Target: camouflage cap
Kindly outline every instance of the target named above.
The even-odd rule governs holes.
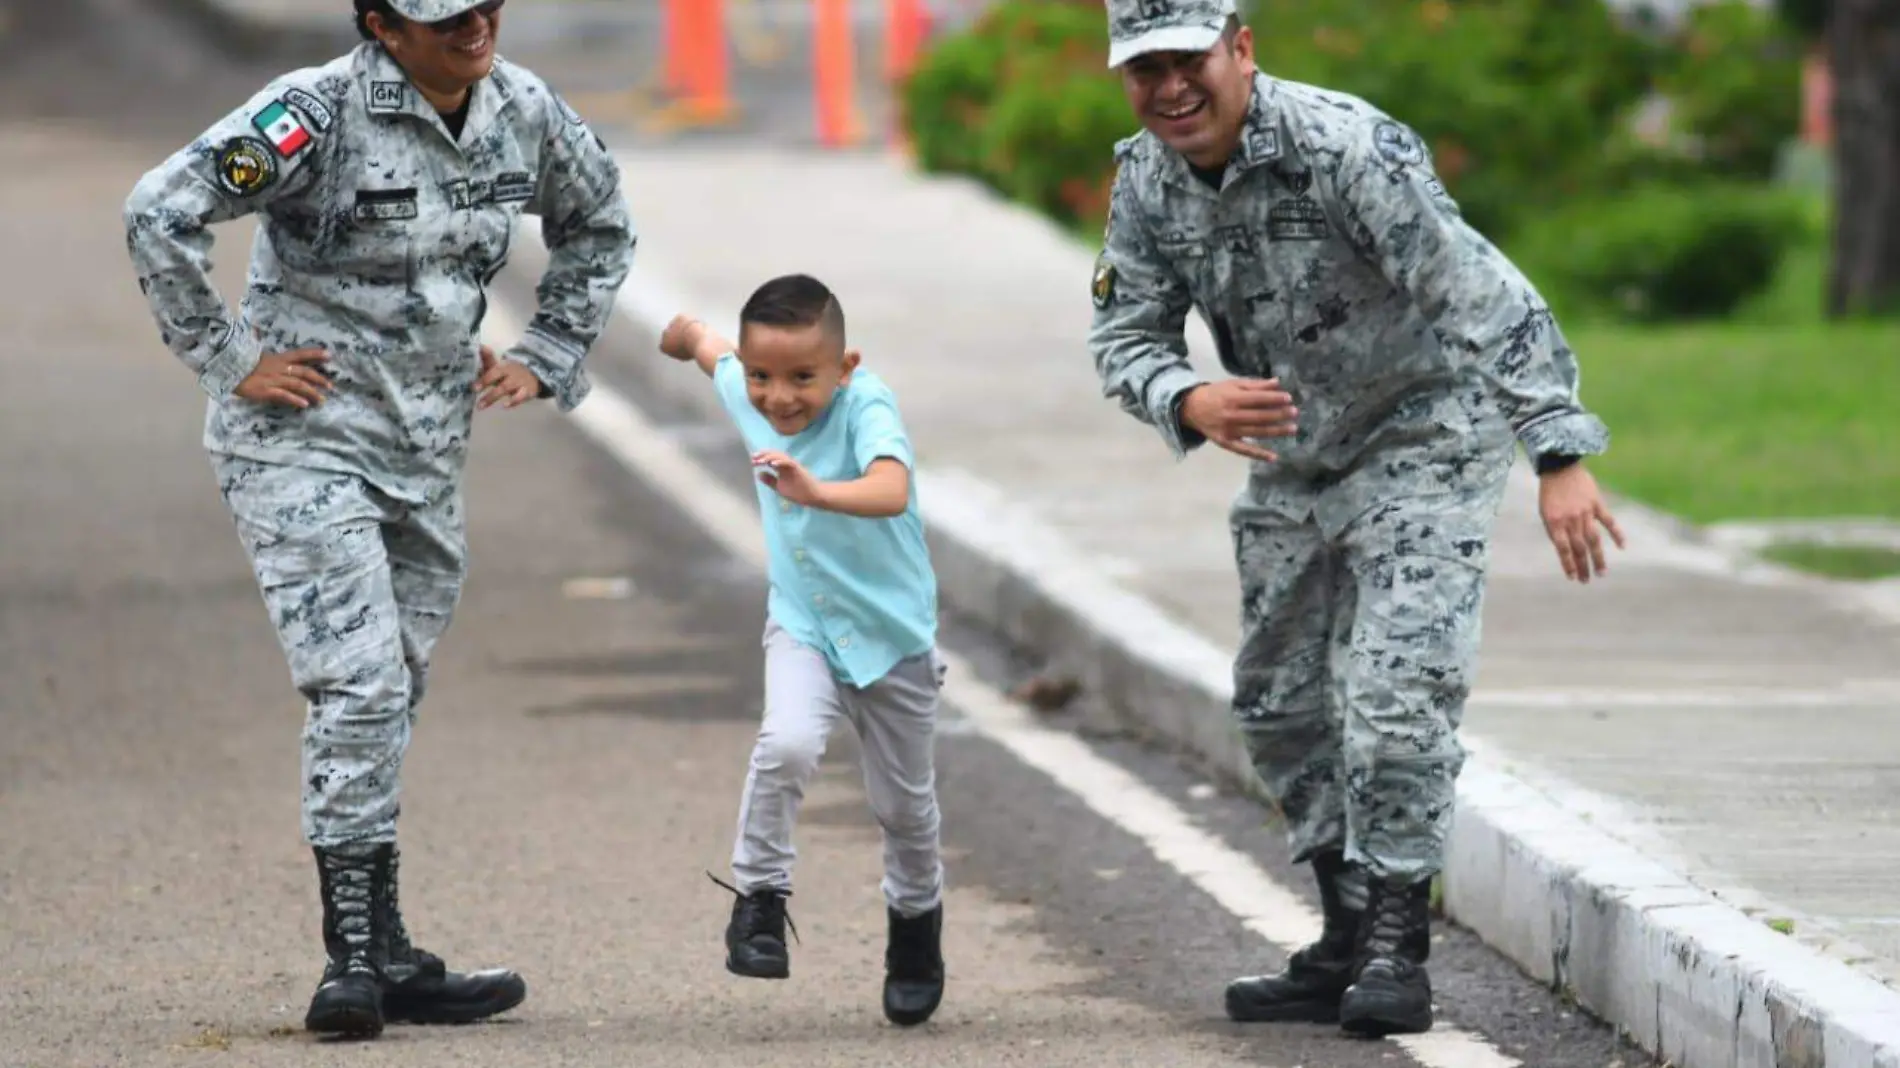
[[[389,0],[390,7],[405,19],[417,22],[430,23],[452,18],[480,5],[487,0]]]
[[[1218,41],[1228,19],[1237,13],[1235,0],[1106,0],[1110,34],[1109,67],[1117,67],[1140,54],[1158,51],[1200,52],[1212,48]]]

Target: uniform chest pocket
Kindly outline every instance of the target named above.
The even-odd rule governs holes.
[[[342,213],[344,238],[338,245],[335,268],[342,272],[377,284],[409,284],[412,280],[415,256],[415,231],[422,216],[418,188],[410,187],[360,188],[347,194]]]
[[[1236,223],[1218,227],[1203,235],[1158,242],[1159,248],[1188,283],[1195,304],[1213,336],[1223,368],[1230,374],[1254,376],[1268,374],[1268,355],[1261,350],[1254,324],[1258,304],[1274,299],[1268,287],[1262,245],[1249,227]]]
[[[1160,237],[1155,244],[1158,252],[1177,277],[1185,283],[1193,304],[1204,311],[1212,307],[1219,298],[1222,287],[1222,274],[1213,242],[1206,236],[1171,233]]]
[[[536,187],[535,175],[525,170],[507,170],[484,177],[455,179],[444,186],[445,201],[450,211],[448,219],[427,251],[431,257],[466,273],[471,280],[484,284],[499,272],[507,257],[514,228],[526,205],[532,200]]]

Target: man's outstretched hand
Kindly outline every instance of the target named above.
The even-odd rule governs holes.
[[[1598,527],[1606,531],[1619,549],[1625,546],[1624,535],[1602,498],[1595,479],[1580,462],[1559,471],[1540,476],[1539,500],[1540,512],[1546,531],[1556,549],[1565,577],[1586,585],[1593,577],[1607,573],[1605,549]]]

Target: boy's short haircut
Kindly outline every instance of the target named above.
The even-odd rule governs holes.
[[[830,289],[813,277],[803,274],[791,274],[769,280],[753,292],[740,312],[740,331],[742,340],[747,325],[756,325],[795,329],[821,324],[824,331],[842,346],[845,338],[845,320],[841,305]]]

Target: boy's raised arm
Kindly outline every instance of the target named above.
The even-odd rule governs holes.
[[[659,346],[662,353],[675,360],[695,362],[708,377],[714,376],[717,361],[726,353],[735,351],[736,345],[718,334],[703,322],[684,314],[675,316],[662,333]]]

